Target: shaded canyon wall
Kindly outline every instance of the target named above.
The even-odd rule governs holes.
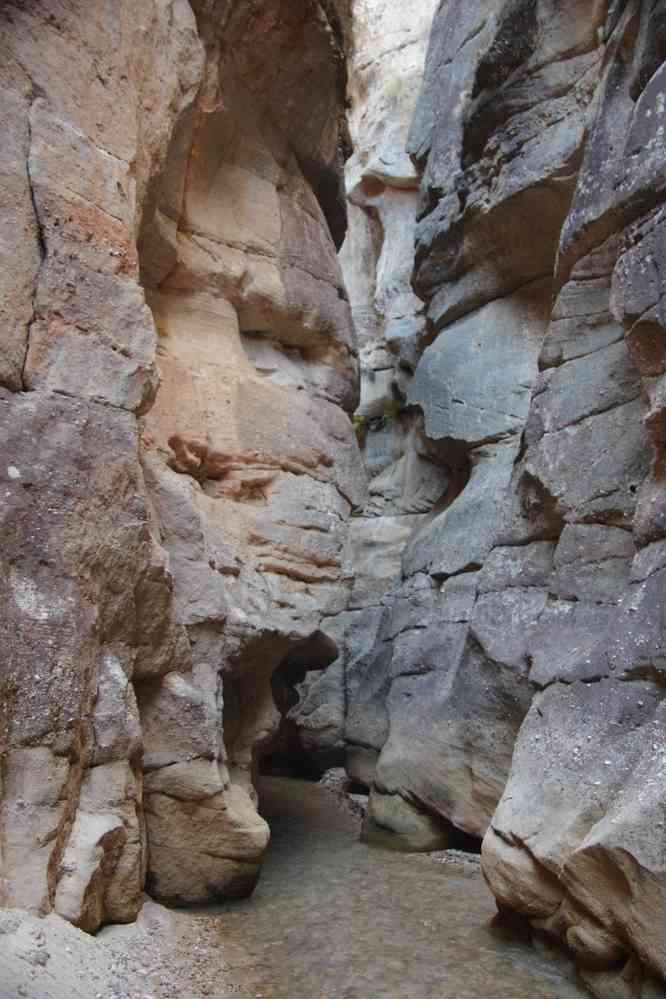
[[[411,288],[419,178],[405,147],[422,79],[429,33],[436,4],[433,0],[399,6],[383,0],[358,0],[353,4],[352,45],[348,90],[350,130],[353,152],[345,167],[349,229],[339,256],[359,342],[361,397],[353,419],[368,478],[367,494],[355,508],[348,526],[344,558],[352,588],[347,609],[326,621],[328,633],[335,635],[340,657],[323,673],[309,672],[297,689],[299,699],[286,716],[298,732],[297,751],[322,767],[346,746],[346,765],[351,775],[366,783],[377,753],[345,739],[346,714],[365,671],[366,656],[373,645],[383,612],[382,599],[400,572],[402,552],[410,536],[428,519],[431,509],[447,491],[452,477],[440,458],[439,446],[424,436],[422,413],[405,405],[426,332],[425,306]]]
[[[412,284],[427,313],[392,412],[366,434],[365,455],[374,487],[375,430],[407,425],[439,469],[441,494],[430,497],[407,539],[391,531],[402,558],[391,587],[363,619],[373,645],[347,664],[349,770],[371,788],[366,836],[412,850],[444,845],[459,832],[484,840],[484,871],[502,909],[517,911],[572,952],[590,989],[597,995],[663,995],[665,881],[663,760],[664,602],[663,374],[666,369],[661,298],[666,20],[662,3],[492,2],[477,6],[446,0],[436,10],[421,91],[407,146],[421,178]],[[368,179],[352,192],[352,200],[382,198],[384,177],[369,160]],[[378,380],[369,377],[359,416],[380,416],[371,406]],[[377,317],[368,303],[360,339],[373,337]],[[395,503],[393,487],[385,480],[377,502]],[[351,554],[361,566],[371,527]],[[392,316],[380,349],[392,351]]]
[[[269,830],[256,811],[256,767],[285,738],[320,767],[346,753],[348,773],[371,790],[365,836],[407,849],[442,848],[461,834],[483,842],[484,872],[500,904],[568,948],[596,996],[663,995],[665,888],[663,758],[665,516],[662,288],[666,15],[659,1],[490,0],[482,5],[443,2],[186,0],[71,4],[6,2],[0,11],[0,67],[4,88],[0,250],[2,513],[0,728],[0,905],[61,914],[86,930],[136,917],[145,886],[159,898],[183,903],[248,893],[256,881]]]

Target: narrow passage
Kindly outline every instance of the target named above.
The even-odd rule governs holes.
[[[272,827],[272,840],[258,887],[251,899],[216,906],[223,944],[244,955],[238,981],[249,972],[257,985],[253,993],[267,999],[578,999],[586,994],[529,945],[509,940],[490,925],[496,910],[476,862],[445,863],[429,855],[407,855],[377,850],[358,841],[358,820],[342,810],[330,791],[309,782],[285,778],[260,779],[261,810]]]

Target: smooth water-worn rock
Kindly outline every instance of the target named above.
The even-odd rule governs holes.
[[[0,11],[3,146],[0,152],[0,416],[2,556],[0,616],[5,662],[0,678],[0,904],[94,932],[105,923],[135,920],[147,887],[165,901],[183,903],[248,894],[257,881],[270,830],[256,808],[255,778],[263,760],[313,774],[341,764],[369,791],[364,838],[416,852],[442,847],[462,833],[484,842],[484,874],[503,912],[512,911],[569,952],[593,995],[651,998],[664,990],[663,718],[666,552],[666,362],[661,277],[664,262],[666,21],[661,0],[490,0],[486,4],[328,0],[239,0],[28,4],[8,0]],[[5,937],[33,933],[9,919]]]
[[[449,487],[404,548],[401,573],[387,594],[375,644],[348,673],[350,772],[358,765],[373,782],[373,795],[400,795],[408,808],[484,838],[484,873],[502,908],[516,910],[571,951],[595,996],[650,994],[664,974],[658,914],[664,903],[659,719],[663,652],[663,357],[658,286],[664,190],[661,163],[665,26],[660,4],[495,3],[480,9],[450,0],[435,12],[421,93],[407,146],[421,176],[413,286],[427,308],[427,340],[416,344],[407,401],[423,414],[423,431],[449,471]],[[377,805],[387,832],[405,846],[403,813]],[[449,604],[445,591],[455,583],[468,595]]]
[[[347,224],[342,173],[349,138],[344,113],[349,15],[347,3],[267,4],[174,1],[136,4],[4,4],[0,13],[3,143],[0,155],[3,358],[0,363],[3,559],[0,623],[6,659],[0,680],[0,747],[4,761],[0,825],[0,903],[42,913],[54,910],[87,931],[137,917],[145,883],[162,899],[189,901],[252,890],[269,832],[256,810],[252,776],[279,723],[269,678],[292,648],[319,631],[322,618],[345,609],[350,585],[342,566],[346,519],[363,494],[364,478],[349,412],[356,406],[358,366],[351,314],[336,254]]]
[[[321,771],[330,763],[333,749],[342,763],[345,744],[345,715],[349,677],[361,674],[363,654],[371,645],[382,614],[381,600],[399,571],[405,545],[450,486],[450,474],[424,436],[419,415],[407,407],[407,395],[425,328],[423,306],[410,287],[419,180],[406,150],[407,135],[421,80],[434,0],[424,0],[401,7],[384,0],[360,0],[353,5],[352,40],[348,93],[350,130],[353,152],[345,167],[349,230],[339,256],[359,342],[360,400],[353,420],[369,480],[366,494],[357,494],[344,549],[343,569],[352,582],[351,599],[342,614],[330,613],[325,627],[338,643],[340,655],[335,667],[323,674],[311,673],[288,717],[295,732],[295,750]]]

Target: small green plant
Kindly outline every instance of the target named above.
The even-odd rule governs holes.
[[[400,400],[394,398],[387,401],[384,406],[383,417],[385,423],[389,423],[397,419],[401,412],[403,407]]]
[[[366,442],[368,430],[368,420],[363,416],[356,413],[353,417],[353,424],[357,440],[360,448],[363,449]]]
[[[364,449],[367,439],[368,432],[377,432],[392,424],[400,415],[404,408],[402,400],[394,398],[385,402],[381,416],[368,417],[360,414],[355,414],[352,419],[357,439],[360,447]]]

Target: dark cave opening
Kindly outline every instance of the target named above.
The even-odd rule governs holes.
[[[449,834],[449,843],[447,849],[463,852],[469,854],[481,855],[482,838],[466,832],[451,824]]]
[[[339,656],[338,646],[331,637],[319,630],[293,647],[272,674],[271,685],[274,702],[281,716],[281,722],[278,731],[260,762],[260,774],[268,776],[292,777],[316,782],[328,769],[345,767],[345,749],[331,740],[313,738],[304,740],[304,730],[294,717],[293,711],[300,702],[301,688],[308,674],[322,674]]]

